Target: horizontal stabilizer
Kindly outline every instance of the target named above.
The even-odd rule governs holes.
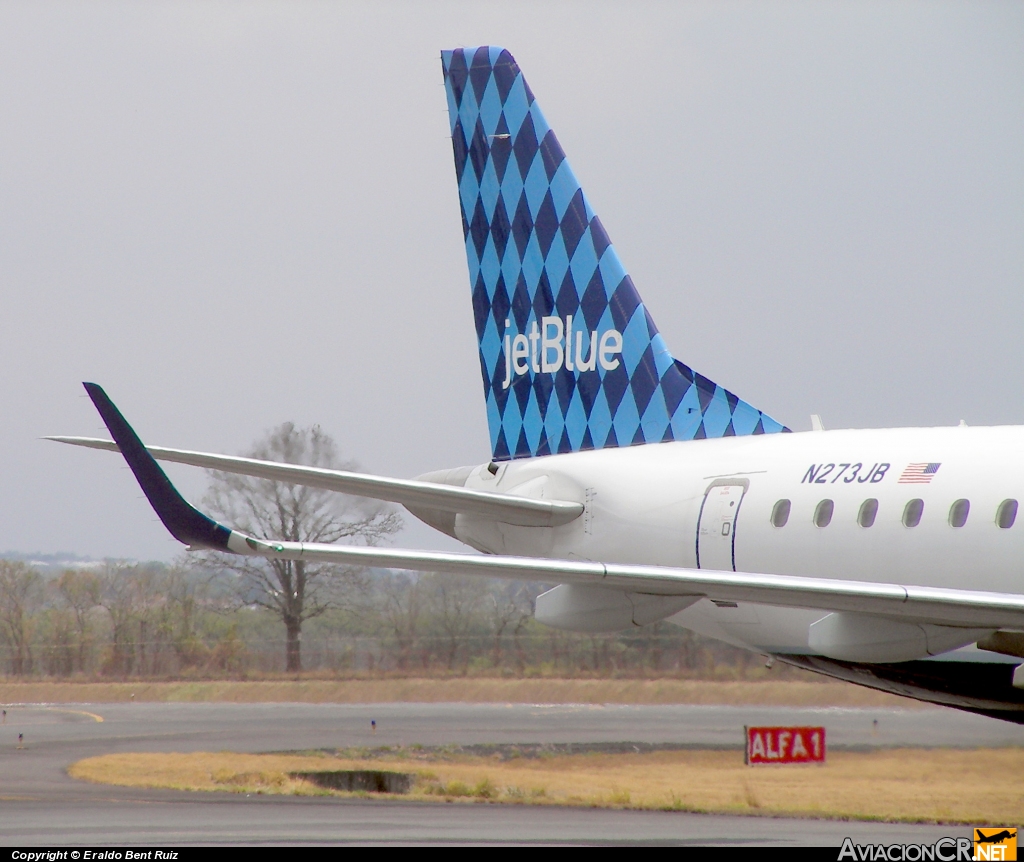
[[[538,500],[416,480],[407,480],[217,454],[150,446],[143,447],[155,459],[294,484],[315,487],[419,508],[470,514],[512,525],[555,527],[571,522],[583,513],[583,504],[574,501]],[[108,451],[119,451],[116,441],[83,437],[51,436],[44,439]]]

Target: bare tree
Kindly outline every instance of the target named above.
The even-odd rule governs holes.
[[[536,584],[524,584],[519,595],[522,605],[520,612],[514,619],[514,625],[512,633],[516,656],[516,666],[519,673],[524,673],[527,663],[527,651],[523,641],[523,636],[531,625],[535,625],[534,621],[536,598],[545,588]]]
[[[90,620],[92,610],[99,604],[102,584],[98,575],[92,572],[69,570],[63,572],[57,583],[58,592],[74,616],[77,645],[77,668],[80,672],[85,670],[92,639]]]
[[[501,667],[504,660],[502,644],[505,633],[510,629],[518,636],[524,627],[533,616],[533,609],[537,588],[534,584],[509,580],[494,582],[490,587],[488,603],[493,640],[493,655],[492,660],[494,667]]]
[[[41,577],[34,569],[22,562],[0,560],[0,638],[8,644],[10,651],[11,670],[16,675],[28,673],[32,670],[31,640],[35,612],[42,603]]]
[[[111,628],[111,651],[104,670],[118,676],[125,676],[135,671],[144,672],[147,631],[147,608],[157,591],[152,583],[152,573],[141,566],[124,562],[107,560],[100,576],[101,587],[99,604],[108,612]]]
[[[375,580],[377,600],[368,610],[378,612],[384,628],[394,636],[397,649],[396,661],[398,669],[406,670],[410,667],[412,652],[417,638],[420,619],[424,611],[424,591],[422,582],[418,577],[402,572],[388,571],[380,574]]]
[[[447,639],[446,662],[448,670],[454,670],[459,647],[479,617],[479,610],[483,602],[487,584],[478,578],[438,573],[427,576],[432,592],[432,599],[436,609],[435,613]],[[465,662],[468,664],[468,653]]]
[[[204,505],[212,514],[232,527],[260,538],[315,543],[349,542],[375,545],[401,529],[401,516],[385,505],[324,490],[243,476],[213,472]],[[216,554],[220,565],[238,574],[238,597],[242,603],[266,608],[280,618],[286,630],[286,667],[289,672],[301,671],[301,630],[304,622],[331,609],[352,606],[352,593],[360,587],[360,571],[349,567],[298,560],[267,560]],[[317,426],[301,429],[287,422],[272,430],[247,453],[247,457],[333,469],[355,469],[357,465],[340,461],[334,441]]]
[[[207,594],[207,585],[194,578],[190,578],[187,570],[173,568],[167,574],[165,581],[166,614],[164,624],[179,667],[191,667],[201,664],[204,660],[208,651],[199,633],[200,607]]]
[[[41,664],[48,675],[65,676],[74,672],[76,665],[76,643],[73,615],[67,608],[49,607],[39,615],[41,640],[39,650],[42,654]]]

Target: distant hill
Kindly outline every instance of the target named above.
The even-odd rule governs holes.
[[[25,562],[38,569],[45,574],[57,572],[67,569],[88,569],[97,568],[103,565],[103,561],[90,558],[67,552],[60,552],[48,554],[40,553],[26,553],[15,551],[0,552],[0,559]]]

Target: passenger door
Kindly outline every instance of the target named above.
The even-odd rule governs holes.
[[[735,571],[735,539],[738,515],[743,497],[749,486],[749,481],[745,479],[728,478],[715,480],[706,490],[699,514],[697,531],[696,554],[698,568],[722,571]]]

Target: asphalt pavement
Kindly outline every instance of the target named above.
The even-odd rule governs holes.
[[[629,742],[707,747],[741,747],[745,724],[822,724],[827,727],[830,750],[912,746],[994,747],[1024,745],[1024,727],[942,708],[874,709],[684,706],[477,704],[310,704],[141,703],[88,705],[7,705],[7,723],[0,725],[0,843],[11,845],[402,843],[629,843],[791,845],[840,845],[844,837],[882,843],[927,841],[968,831],[944,826],[838,822],[797,819],[472,804],[456,804],[188,793],[94,785],[68,778],[65,768],[82,758],[109,752],[229,750],[258,752],[358,746],[534,743],[581,744]]]

